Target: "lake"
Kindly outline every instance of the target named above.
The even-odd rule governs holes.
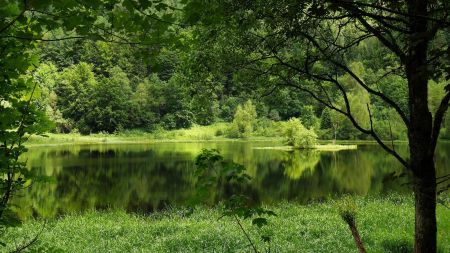
[[[132,212],[147,213],[173,206],[186,205],[193,196],[196,179],[193,173],[195,168],[194,159],[203,149],[218,149],[225,158],[246,166],[248,174],[252,177],[251,185],[245,189],[254,202],[269,204],[287,200],[302,203],[313,201],[319,201],[344,194],[371,195],[382,195],[393,191],[407,194],[411,192],[407,177],[396,178],[403,171],[400,164],[375,144],[358,145],[358,149],[333,152],[304,150],[294,151],[255,149],[256,147],[281,146],[281,142],[250,141],[222,141],[217,142],[134,144],[114,144],[51,146],[32,147],[25,156],[28,162],[28,167],[40,176],[47,176],[52,179],[35,182],[14,201],[22,207],[18,212],[21,218],[36,217],[50,217],[92,209],[120,208]],[[436,160],[439,175],[450,174],[450,143],[439,143]],[[219,201],[223,196],[224,189],[217,189],[211,196],[212,203]],[[404,154],[407,150],[407,145],[399,145],[395,148]]]

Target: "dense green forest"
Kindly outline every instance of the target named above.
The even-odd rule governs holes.
[[[115,44],[102,41],[93,41],[78,39],[41,43],[36,51],[42,62],[38,68],[30,74],[39,85],[39,89],[36,95],[38,105],[54,123],[52,131],[58,133],[78,132],[84,134],[104,132],[111,133],[137,129],[150,132],[163,129],[170,130],[190,127],[194,124],[209,125],[218,122],[232,122],[236,115],[241,113],[238,108],[243,106],[245,111],[257,110],[254,120],[250,120],[250,129],[240,131],[259,136],[279,136],[281,131],[276,122],[298,117],[304,126],[315,131],[321,139],[367,139],[368,137],[357,130],[347,118],[321,104],[306,94],[289,87],[277,86],[267,79],[255,78],[237,63],[224,73],[219,73],[217,69],[222,68],[224,63],[214,57],[226,57],[216,47],[204,48],[202,38],[190,39],[195,31],[186,28],[182,33],[190,43],[189,49],[180,49],[162,48],[157,57],[152,57],[145,46]],[[406,129],[399,121],[398,115],[379,99],[372,97],[347,74],[339,77],[346,84],[353,109],[359,121],[368,121],[367,104],[372,110],[374,123],[382,139],[406,140]],[[350,67],[367,81],[375,81],[377,74],[386,67],[382,64],[394,56],[385,53],[379,44],[374,39],[362,42],[351,51],[353,56]],[[395,98],[406,109],[407,93],[406,79],[399,76],[391,76],[376,83],[378,87],[391,97]],[[435,111],[440,101],[445,94],[445,80],[429,81],[429,101],[431,110]],[[441,138],[450,138],[450,120],[444,120]],[[216,134],[234,138],[243,136],[231,126],[228,132]],[[344,107],[343,101],[338,101],[338,90],[335,94],[330,94]],[[243,105],[250,99],[255,109]],[[63,36],[61,30],[53,36]],[[264,85],[271,87],[269,93]],[[194,67],[202,69],[194,72]],[[197,58],[206,58],[205,62]],[[307,83],[308,79],[299,81]]]

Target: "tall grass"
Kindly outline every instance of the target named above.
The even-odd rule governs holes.
[[[209,140],[221,138],[224,138],[224,134],[229,127],[229,123],[216,123],[206,126],[194,125],[188,129],[181,129],[169,131],[157,131],[152,134],[155,139],[160,139],[183,140]]]
[[[140,130],[126,130],[115,134],[101,133],[86,135],[82,135],[78,133],[58,134],[49,133],[46,137],[38,136],[31,136],[27,144],[28,146],[49,145],[80,144],[118,143],[148,143],[164,141],[198,141],[221,140],[230,140],[233,138],[228,138],[226,134],[231,124],[222,122],[206,126],[194,125],[188,129],[167,130],[159,129],[155,130],[152,132],[147,132]],[[262,136],[255,132],[254,136],[245,139],[254,140],[265,140],[274,138]]]
[[[31,249],[34,252],[249,252],[248,243],[234,222],[226,218],[220,219],[220,210],[213,208],[197,208],[193,213],[180,208],[153,214],[148,216],[129,214],[122,211],[107,211],[103,212],[91,211],[81,214],[74,214],[49,221],[38,241]],[[305,206],[289,203],[284,203],[271,207],[279,216],[270,219],[269,225],[261,230],[247,222],[243,224],[252,237],[257,239],[262,234],[272,234],[271,252],[356,252],[351,233],[339,215],[335,202],[331,201],[324,203],[318,203]],[[358,209],[356,221],[368,252],[410,252],[413,244],[414,216],[414,205],[412,197],[405,197],[393,195],[382,199],[364,198],[355,199]],[[34,235],[42,225],[42,221],[30,220],[21,227],[9,229],[6,234],[8,249],[12,249],[15,241],[19,244]],[[438,247],[441,252],[450,252],[448,237],[450,233],[450,210],[440,205],[437,210],[438,226]],[[255,240],[260,249],[266,246],[261,240]]]
[[[107,143],[121,143],[138,142],[145,143],[164,140],[180,141],[197,140],[202,140],[225,139],[223,134],[228,127],[229,123],[217,123],[207,126],[203,126],[195,125],[188,129],[181,129],[168,131],[160,129],[152,132],[147,132],[140,130],[127,130],[114,134],[100,133],[88,135],[80,135],[79,133],[59,134],[48,133],[46,137],[38,136],[31,136],[27,144],[30,145],[40,145],[63,144],[75,143],[82,144]]]

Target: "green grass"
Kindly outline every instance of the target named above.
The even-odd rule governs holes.
[[[82,135],[77,133],[61,134],[56,134],[48,133],[46,137],[38,136],[31,136],[26,143],[27,146],[54,145],[79,144],[97,144],[108,143],[112,144],[125,143],[144,143],[167,142],[213,141],[220,141],[241,140],[239,139],[231,139],[224,136],[224,134],[229,126],[229,123],[215,123],[215,124],[204,126],[195,125],[188,129],[181,129],[168,131],[164,130],[158,130],[151,133],[137,130],[130,130],[114,134],[98,133],[100,134]],[[255,141],[262,140],[281,140],[283,138],[254,136],[246,139]]]
[[[195,125],[188,129],[181,129],[169,131],[163,131],[157,132],[153,134],[155,139],[160,139],[183,140],[202,140],[223,139],[224,137],[225,130],[229,127],[229,123],[215,123],[215,124],[204,126]]]
[[[349,150],[353,150],[357,149],[357,145],[346,145],[328,144],[319,144],[307,149],[311,150],[326,151],[332,151]],[[268,147],[255,147],[255,149],[274,150],[280,150],[289,151],[296,150],[296,148],[292,146],[270,146]]]
[[[323,145],[315,145],[315,149],[319,150],[320,151],[332,151],[349,150],[353,150],[357,149],[357,145],[353,145],[331,144],[327,144]]]
[[[189,215],[182,209],[174,209],[146,216],[128,214],[122,211],[107,211],[103,212],[89,211],[83,214],[75,214],[49,221],[46,225],[39,239],[29,251],[36,252],[251,252],[247,242],[235,223],[227,218],[219,219],[220,213],[217,209],[199,208]],[[248,221],[244,222],[245,227],[257,243],[262,252],[265,244],[257,239],[262,233],[272,233],[272,252],[357,252],[350,231],[339,216],[335,203],[331,201],[323,204],[313,204],[306,206],[288,203],[283,203],[270,208],[279,215],[270,219],[269,225],[261,230],[251,226]],[[356,201],[358,207],[357,224],[368,252],[407,252],[412,249],[414,216],[413,199],[394,195],[383,199],[359,198]],[[19,244],[37,233],[42,226],[42,221],[30,220],[21,227],[8,230],[6,236],[10,251],[15,243]],[[450,210],[440,205],[437,212],[438,222],[438,245],[440,252],[450,252],[450,246],[448,242],[450,231]]]
[[[35,136],[31,137],[26,144],[29,146],[45,145],[78,144],[89,144],[112,143],[149,143],[163,141],[190,141],[220,139],[220,136],[216,136],[217,131],[223,128],[226,128],[226,123],[219,123],[209,126],[194,126],[189,129],[182,129],[170,131],[160,130],[152,132],[151,133],[137,130],[126,131],[115,134],[98,133],[100,134],[82,135],[77,133],[61,134],[56,134],[48,133],[47,137]]]
[[[69,145],[67,144],[100,144],[107,143],[111,144],[128,143],[144,143],[167,142],[177,142],[220,141],[238,141],[242,140],[249,141],[283,141],[283,137],[277,137],[253,136],[243,139],[227,138],[225,135],[230,123],[221,122],[206,126],[195,125],[188,129],[181,129],[168,131],[164,130],[159,130],[152,132],[146,132],[138,130],[128,130],[115,134],[102,133],[87,135],[82,135],[77,133],[59,134],[48,133],[46,137],[38,136],[31,136],[25,146]],[[337,141],[336,144],[359,144],[376,143],[368,140],[356,140],[348,141],[344,140],[342,141]],[[319,144],[326,144],[330,146],[331,140],[319,140]]]

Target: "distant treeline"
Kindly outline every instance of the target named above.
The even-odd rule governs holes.
[[[356,130],[347,118],[323,106],[306,94],[296,92],[285,86],[274,87],[269,94],[266,87],[263,92],[246,84],[251,77],[236,76],[232,72],[220,78],[210,69],[202,69],[196,63],[205,51],[198,44],[187,51],[160,48],[157,55],[152,54],[150,48],[82,40],[68,40],[59,42],[43,43],[38,52],[43,63],[32,74],[34,79],[38,84],[38,104],[54,123],[53,131],[61,133],[78,132],[85,134],[103,132],[113,133],[133,129],[148,131],[188,128],[194,124],[209,125],[218,122],[232,122],[239,106],[243,106],[246,101],[251,100],[256,112],[252,128],[265,131],[275,125],[274,122],[299,118],[304,126],[315,131],[321,139],[363,139],[368,138]],[[406,139],[406,130],[393,110],[386,108],[381,101],[373,99],[350,76],[342,75],[341,80],[347,84],[353,113],[356,119],[364,125],[369,124],[367,106],[370,105],[373,120],[379,135],[386,139]],[[372,45],[374,49],[355,52],[360,60],[351,64],[352,69],[369,80],[380,64],[375,54],[376,46]],[[402,105],[406,106],[406,81],[401,77],[390,77],[379,82],[380,89],[387,90]],[[434,111],[444,91],[444,83],[430,82],[430,99],[431,107]],[[450,120],[445,120],[441,138],[450,138]],[[229,136],[241,137],[238,133]],[[330,94],[333,98],[339,96]],[[337,103],[343,106],[343,101]]]

